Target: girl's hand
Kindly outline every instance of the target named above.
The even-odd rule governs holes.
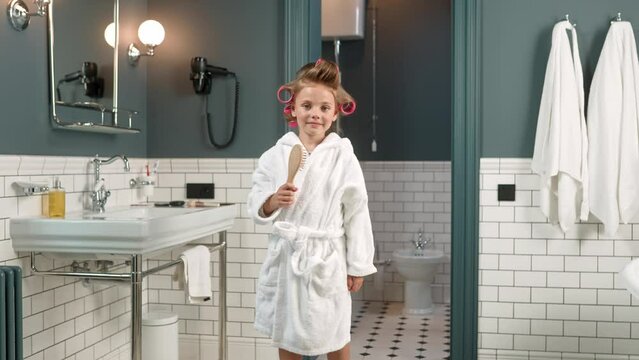
[[[286,183],[279,187],[275,194],[271,195],[268,199],[264,204],[262,208],[263,211],[266,216],[270,216],[273,212],[280,208],[287,208],[293,205],[295,198],[295,192],[297,191],[297,187],[292,183]]]
[[[348,290],[351,292],[356,292],[362,287],[363,283],[363,277],[360,277],[348,275],[347,278],[347,282]]]

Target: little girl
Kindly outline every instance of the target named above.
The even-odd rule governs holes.
[[[260,272],[256,297],[255,328],[271,337],[274,345],[278,347],[280,359],[300,359],[302,355],[312,356],[327,353],[329,360],[350,359],[351,298],[349,293],[360,289],[364,276],[377,272],[373,264],[374,250],[371,223],[367,204],[368,200],[362,171],[349,140],[329,131],[340,114],[351,114],[355,108],[355,103],[351,97],[340,85],[339,71],[335,63],[321,59],[314,63],[309,63],[298,71],[296,79],[280,88],[277,96],[285,105],[284,113],[290,124],[299,128],[299,136],[292,132],[286,134],[261,156],[253,177],[253,186],[248,198],[248,210],[258,224],[274,222],[266,256]],[[288,161],[292,146],[302,144],[305,158],[292,183],[287,183]],[[289,92],[290,99],[281,100],[282,92]]]

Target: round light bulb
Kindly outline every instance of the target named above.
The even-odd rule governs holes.
[[[165,31],[162,25],[158,21],[152,20],[146,20],[139,26],[138,33],[139,38],[142,43],[148,46],[156,46],[162,43],[164,39],[165,35]]]
[[[112,22],[105,28],[104,35],[105,40],[110,46],[114,48],[115,46],[115,26],[114,22]]]

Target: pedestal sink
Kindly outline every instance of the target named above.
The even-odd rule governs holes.
[[[128,281],[131,286],[131,360],[142,360],[141,340],[142,336],[142,280],[146,276],[181,263],[180,259],[146,270],[142,268],[143,257],[153,252],[185,244],[199,238],[219,233],[219,243],[209,247],[209,251],[219,251],[219,333],[220,343],[218,347],[219,359],[227,360],[226,321],[226,231],[232,227],[237,211],[237,206],[232,204],[222,205],[214,207],[179,208],[133,207],[107,209],[105,213],[80,212],[67,214],[65,218],[55,219],[43,217],[17,217],[10,220],[10,233],[14,250],[18,252],[31,252],[31,266],[33,274],[51,276],[61,276],[105,280]],[[90,272],[42,271],[35,268],[35,252],[41,252],[60,257],[78,257],[84,259],[100,259],[124,256],[130,259],[130,272],[118,273]]]
[[[199,238],[231,228],[237,210],[234,204],[211,207],[178,208],[168,207],[149,207],[133,206],[109,209],[104,213],[80,212],[67,214],[64,218],[49,218],[41,216],[31,217],[15,217],[10,220],[10,233],[14,250],[20,252],[44,252],[65,257],[77,254],[86,259],[95,258],[102,258],[106,255],[121,254],[146,254],[159,250],[180,245]]]

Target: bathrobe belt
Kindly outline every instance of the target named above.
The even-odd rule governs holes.
[[[304,226],[297,226],[289,222],[283,221],[276,221],[274,225],[273,233],[279,236],[283,239],[287,241],[293,250],[291,257],[291,262],[293,273],[298,276],[308,275],[314,267],[325,261],[320,256],[314,255],[308,256],[306,249],[309,238],[321,240],[329,240],[339,238],[344,235],[343,229],[339,231],[325,231],[312,229]]]

